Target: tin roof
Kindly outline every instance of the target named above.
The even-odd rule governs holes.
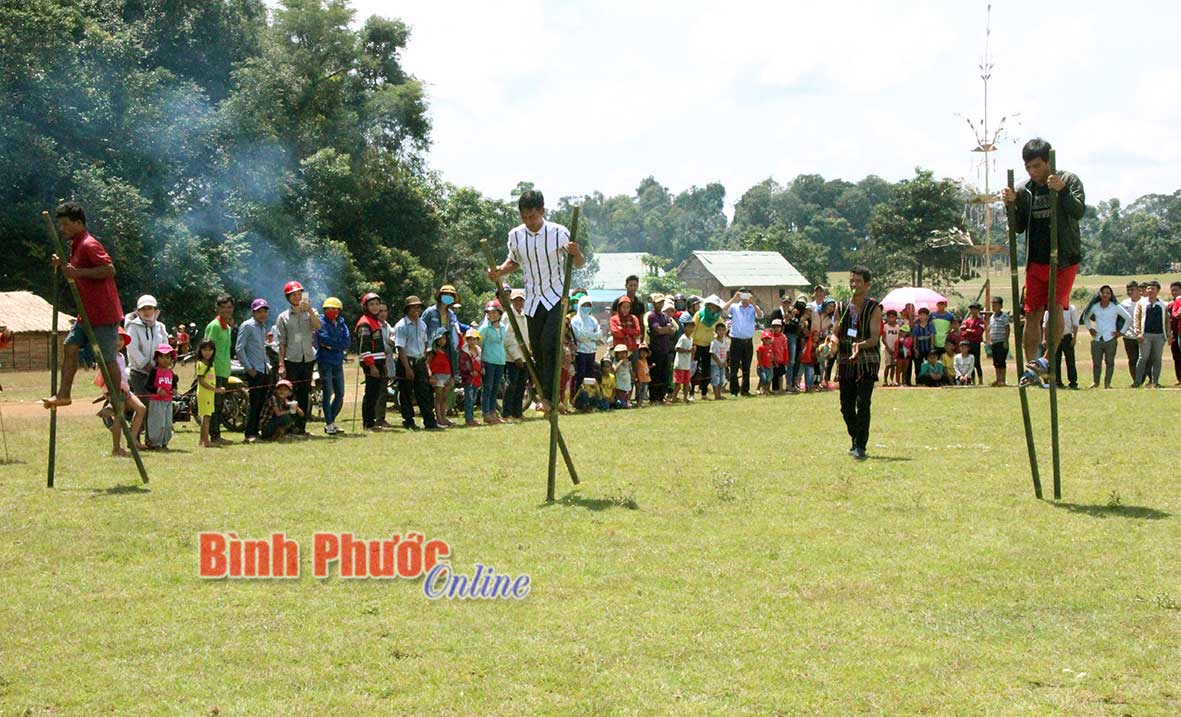
[[[773,286],[780,287],[794,287],[809,286],[810,282],[785,258],[780,253],[772,251],[696,251],[692,254],[702,263],[703,267],[725,287],[731,288],[740,286],[759,287]]]

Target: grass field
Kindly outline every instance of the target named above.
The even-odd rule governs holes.
[[[45,489],[46,420],[6,403],[8,442],[18,463],[0,468],[0,715],[187,714],[256,715],[615,715],[678,714],[1176,715],[1181,712],[1181,517],[1175,457],[1177,391],[1061,392],[1065,501],[1036,501],[1032,496],[1015,389],[888,390],[876,392],[870,462],[850,460],[834,393],[571,417],[562,424],[585,482],[577,491],[560,475],[559,503],[544,505],[546,423],[450,431],[439,435],[401,433],[194,452],[194,430],[180,429],[171,454],[147,456],[152,484],[140,488],[130,461],[105,458],[110,442],[93,417],[62,418],[57,490]],[[469,573],[476,563],[532,579],[532,593],[522,601],[429,601],[420,582],[311,578],[311,535],[316,530],[350,531],[370,539],[415,530],[450,541],[455,570]],[[222,529],[255,539],[280,529],[301,542],[305,575],[297,581],[198,579],[196,533]],[[1033,391],[1048,496],[1050,483],[1046,393]],[[31,378],[6,375],[7,399],[36,394]]]

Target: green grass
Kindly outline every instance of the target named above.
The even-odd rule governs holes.
[[[1181,712],[1181,565],[1181,501],[1176,490],[1176,391],[1061,392],[1064,502],[1036,501],[1032,496],[1015,389],[878,390],[868,463],[850,461],[835,393],[571,417],[561,422],[585,483],[577,490],[560,474],[559,503],[544,505],[546,423],[452,431],[227,448],[196,455],[194,430],[179,430],[172,455],[149,454],[150,488],[139,488],[131,462],[104,457],[110,442],[93,418],[62,419],[57,490],[44,488],[45,419],[6,412],[8,439],[18,463],[0,469],[0,715],[199,714],[244,715],[586,715],[677,714],[1175,715]],[[373,538],[415,530],[450,541],[459,572],[480,563],[533,578],[533,591],[523,602],[428,602],[419,583],[312,579],[311,535],[326,528]],[[228,529],[248,538],[283,530],[302,543],[305,576],[297,581],[203,581],[196,576],[196,532]],[[1050,488],[1046,393],[1032,392],[1048,496]]]

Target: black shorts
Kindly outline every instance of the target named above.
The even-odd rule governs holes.
[[[996,342],[991,344],[992,359],[994,368],[1005,368],[1008,352],[1008,342]]]

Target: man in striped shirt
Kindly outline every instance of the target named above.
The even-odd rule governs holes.
[[[568,256],[577,268],[584,264],[584,257],[579,247],[570,240],[570,233],[566,227],[545,220],[544,197],[540,191],[528,190],[521,195],[518,202],[520,215],[523,223],[509,233],[507,243],[507,258],[500,266],[489,271],[488,278],[499,285],[502,277],[521,269],[524,275],[525,305],[530,346],[537,362],[538,379],[542,382],[541,391],[546,397],[552,390],[554,373],[558,363],[558,336],[562,323],[561,309],[565,264]],[[543,409],[548,412],[551,406],[549,401],[543,400]]]

